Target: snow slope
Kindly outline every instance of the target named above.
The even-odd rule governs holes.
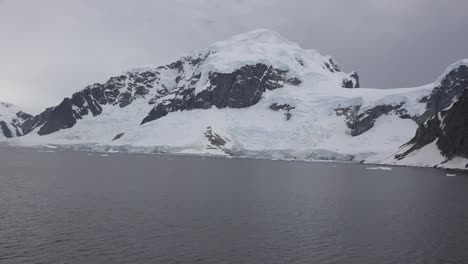
[[[202,74],[202,79],[208,72],[229,73],[234,71],[245,65],[264,64],[268,65],[279,70],[286,71],[293,77],[322,80],[328,82],[329,88],[340,87],[342,79],[349,74],[335,71],[330,71],[323,66],[327,63],[329,67],[338,69],[331,57],[327,56],[323,56],[316,50],[307,50],[303,49],[296,43],[291,42],[274,32],[266,29],[260,29],[236,36],[228,40],[215,43],[207,49],[198,52],[197,57],[206,57],[205,63],[197,70]],[[332,82],[336,82],[334,86]]]
[[[0,120],[5,121],[10,121],[16,118],[16,112],[17,114],[20,110],[18,107],[12,104],[3,102],[0,102]]]
[[[436,144],[436,141],[434,141],[429,144],[425,146],[417,151],[411,153],[403,159],[401,160],[396,159],[395,156],[396,155],[407,150],[411,146],[405,146],[401,148],[394,149],[391,151],[385,152],[369,157],[366,161],[367,163],[391,165],[403,166],[418,167],[434,167],[448,169],[465,170],[468,163],[468,159],[460,157],[457,157],[450,159],[441,154],[440,150]]]

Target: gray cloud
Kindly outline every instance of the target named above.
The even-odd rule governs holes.
[[[464,14],[468,8],[468,0],[437,1],[433,0],[292,0],[288,1],[278,0],[103,0],[40,0],[0,0],[0,100],[12,101],[30,110],[36,111],[59,102],[63,98],[91,83],[104,81],[110,76],[132,66],[167,63],[192,50],[204,48],[215,41],[257,28],[270,28],[299,43],[302,47],[318,49],[321,53],[332,55],[346,71],[355,70],[359,72],[364,86],[382,88],[415,86],[433,81],[448,64],[468,56],[467,33],[468,17]]]

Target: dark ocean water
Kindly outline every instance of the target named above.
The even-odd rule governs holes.
[[[345,263],[368,264],[391,263],[468,263],[468,176],[458,173],[458,177],[447,177],[445,171],[430,169],[398,168],[388,171],[365,169],[372,166],[353,164],[315,163],[173,156],[112,154],[108,156],[78,152],[64,152],[42,153],[25,150],[5,150],[0,150],[0,264],[19,263],[231,263]]]

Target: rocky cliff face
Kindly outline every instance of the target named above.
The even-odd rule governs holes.
[[[378,105],[364,111],[361,111],[361,105],[355,105],[350,107],[344,108],[342,107],[335,109],[336,115],[341,116],[345,116],[345,122],[350,130],[350,135],[354,136],[358,136],[363,134],[368,131],[374,127],[375,123],[381,116],[386,115],[395,115],[402,119],[416,119],[416,117],[409,115],[407,111],[404,107],[404,102],[397,104],[393,105],[389,104]]]
[[[155,120],[165,116],[171,112],[198,109],[209,109],[213,107],[222,108],[245,108],[256,104],[261,98],[264,92],[270,90],[278,89],[286,85],[299,86],[302,81],[298,78],[289,78],[286,72],[264,64],[258,64],[254,65],[247,65],[231,73],[210,73],[208,87],[197,94],[195,85],[198,80],[194,80],[190,85],[176,89],[169,95],[169,98],[160,101],[143,120],[142,124]]]
[[[344,79],[343,84],[342,86],[345,88],[351,88],[349,89],[356,88],[360,88],[359,77],[357,73],[356,72],[352,72],[349,78]]]
[[[464,90],[459,98],[453,105],[446,109],[437,113],[436,115],[429,119],[424,123],[420,125],[416,133],[415,137],[408,142],[410,148],[404,152],[396,155],[396,159],[401,160],[408,156],[412,152],[417,151],[435,141],[440,153],[449,160],[455,157],[462,157],[468,159],[468,85]]]
[[[448,107],[461,96],[466,87],[468,87],[468,64],[466,64],[462,61],[456,63],[448,68],[448,69],[439,79],[437,83],[436,81],[436,86],[430,96],[425,97],[421,99],[421,102],[426,103],[426,112],[417,118],[418,123],[422,123],[431,118],[441,111]]]
[[[416,120],[421,123],[418,128],[414,137],[407,143],[402,148],[394,157],[396,164],[412,165],[414,163],[420,163],[429,166],[440,166],[444,167],[446,163],[450,163],[454,159],[468,159],[468,61],[464,60],[456,63],[449,67],[436,84],[438,84],[429,96],[423,98],[422,102],[426,102],[426,111],[421,115],[416,117]],[[431,144],[437,149],[431,149],[432,153],[425,153]],[[459,164],[447,166],[452,167],[460,168],[460,161]],[[411,161],[415,156],[418,157],[416,161]],[[431,158],[428,156],[437,156]]]
[[[23,129],[26,134],[39,127],[37,133],[40,135],[45,135],[53,133],[63,129],[71,128],[81,119],[88,115],[97,116],[102,113],[104,105],[111,105],[116,107],[123,108],[131,104],[132,102],[141,98],[145,99],[149,95],[155,84],[159,79],[159,74],[167,68],[159,68],[152,71],[145,71],[135,73],[131,72],[115,77],[110,78],[105,84],[96,83],[87,87],[81,91],[74,94],[69,98],[66,98],[57,106],[47,109],[42,113],[26,120],[23,125]],[[156,98],[159,95],[165,93],[165,89],[159,89],[156,94],[151,94],[152,98]]]

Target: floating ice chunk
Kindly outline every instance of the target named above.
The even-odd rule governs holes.
[[[450,177],[454,177],[458,175],[454,174],[446,174],[446,176]]]
[[[365,169],[370,170],[379,170],[390,171],[393,169],[389,167],[369,167]]]

